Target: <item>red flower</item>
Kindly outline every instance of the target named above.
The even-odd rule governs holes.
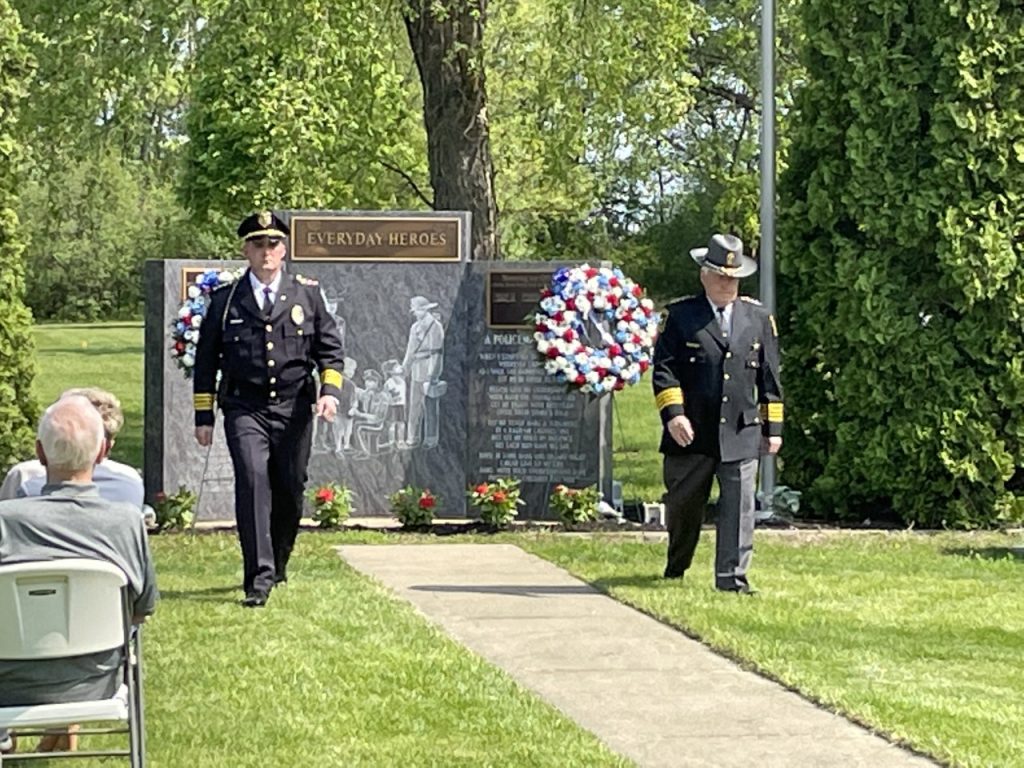
[[[599,270],[595,268],[591,267],[585,271],[585,274],[588,279],[595,277],[599,274]]]
[[[552,346],[548,348],[546,353],[547,357],[553,359],[559,357],[560,353],[557,347]]]
[[[540,290],[540,294],[542,298],[546,298],[552,296],[552,292],[550,288],[544,288]]]
[[[185,351],[185,345],[182,341],[175,342],[175,351],[180,354]]]
[[[575,337],[575,332],[571,329],[567,329],[562,337],[567,341],[573,341]]]
[[[535,324],[535,331],[542,333],[548,331],[548,326],[544,323],[539,322]]]
[[[623,350],[621,346],[617,344],[613,344],[608,347],[608,353],[612,356],[620,356],[623,354]]]
[[[335,497],[334,491],[328,487],[324,487],[316,492],[315,498],[318,503],[323,504],[329,503],[333,501]]]
[[[615,287],[619,285],[619,280],[617,277],[613,276],[609,279],[609,284],[611,287]]]
[[[560,323],[564,321],[564,316],[563,312],[559,311],[552,314],[552,319],[556,322]]]
[[[646,360],[639,361],[639,365],[641,372],[646,372],[651,364]]]
[[[579,373],[575,379],[575,383],[579,385],[581,385],[585,383],[586,379],[584,375]]]
[[[576,311],[575,297],[571,297],[565,300],[566,308],[569,310]]]
[[[617,307],[620,301],[619,297],[613,294],[609,294],[607,298],[609,305],[613,307]]]
[[[634,285],[632,292],[636,298],[642,298],[643,293],[643,289],[638,285]]]
[[[435,498],[427,493],[421,495],[418,503],[419,509],[428,510],[434,508],[436,502]]]
[[[481,483],[476,487],[474,492],[480,495],[484,495],[489,491],[489,486],[485,483]]]
[[[501,504],[507,500],[507,496],[504,492],[499,490],[495,492],[492,496],[492,502]]]
[[[623,390],[625,386],[625,382],[620,379],[615,382],[614,387],[614,391],[619,391]]]

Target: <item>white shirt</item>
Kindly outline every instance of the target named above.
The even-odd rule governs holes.
[[[257,305],[263,311],[266,294],[263,289],[268,288],[271,290],[269,296],[272,303],[276,301],[282,277],[282,272],[280,269],[270,284],[266,285],[260,282],[250,270],[249,274],[250,282]]]
[[[130,466],[110,459],[105,459],[94,467],[92,482],[95,484],[101,497],[109,501],[129,502],[141,510],[144,503],[144,487],[142,479],[137,470]],[[19,463],[10,469],[0,488],[0,500],[39,496],[47,480],[46,469],[37,459]]]
[[[720,324],[727,337],[731,332],[733,308],[734,301],[726,305],[722,314],[722,320]],[[706,297],[708,302],[712,309],[716,323],[720,322],[719,306],[714,303],[710,298]]]

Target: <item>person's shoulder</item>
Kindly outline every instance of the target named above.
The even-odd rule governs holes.
[[[141,473],[134,467],[108,458],[99,463],[94,472],[94,476],[101,471],[105,471],[112,476],[121,476],[133,479],[141,480]]]
[[[295,283],[306,288],[318,291],[320,288],[320,282],[316,279],[307,277],[301,274],[296,274],[292,276]]]
[[[668,316],[684,316],[691,313],[700,308],[703,295],[685,295],[687,296],[678,297],[668,302],[665,306]]]
[[[758,299],[745,295],[741,295],[739,298],[744,304],[756,314],[766,317],[770,314],[769,310]]]

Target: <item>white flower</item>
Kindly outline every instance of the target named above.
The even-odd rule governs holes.
[[[181,364],[186,367],[190,368],[194,366],[195,360],[193,355],[186,353],[181,358]]]
[[[560,369],[560,362],[564,362],[557,359],[549,359],[545,364],[545,369],[549,374],[553,374],[557,373]]]
[[[541,302],[541,306],[548,314],[552,314],[565,310],[565,303],[560,297],[556,296],[545,297]]]
[[[608,306],[608,302],[606,296],[599,293],[594,297],[593,304],[593,308],[596,310],[605,310]]]
[[[564,310],[564,321],[568,324],[575,322],[577,318],[577,312],[570,310]]]
[[[615,356],[611,361],[613,365],[622,368],[627,365],[626,359],[621,356]]]
[[[588,364],[588,356],[581,352],[574,355],[573,359],[577,366],[582,366]]]
[[[653,310],[654,304],[652,300],[647,298],[645,298],[640,301],[640,306],[647,310]]]
[[[218,282],[224,284],[232,282],[236,279],[236,275],[230,271],[225,270],[218,274]]]
[[[187,294],[189,298],[194,299],[198,297],[202,292],[200,288],[196,285],[192,285],[188,287]]]
[[[586,380],[591,383],[597,383],[601,378],[600,374],[595,370],[590,370],[585,376]]]
[[[178,317],[183,318],[187,317],[190,313],[189,307],[184,305],[178,309]]]
[[[197,335],[198,335],[196,331],[191,329],[185,331],[183,335],[183,340],[192,342],[197,340]]]
[[[547,353],[551,346],[550,342],[547,340],[542,338],[537,341],[537,349],[539,353],[543,354]]]
[[[198,329],[202,322],[202,316],[198,315],[192,317],[191,322],[192,327]]]
[[[638,351],[638,346],[631,342],[627,342],[622,345],[623,351],[627,354],[632,355]]]
[[[575,303],[577,312],[578,312],[584,315],[590,311],[591,305],[589,299],[581,295],[576,298]]]

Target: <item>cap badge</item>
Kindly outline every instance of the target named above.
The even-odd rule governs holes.
[[[298,304],[294,304],[291,310],[290,317],[294,324],[301,325],[305,318],[303,307]]]
[[[258,215],[258,221],[259,225],[263,227],[267,227],[271,225],[272,219],[272,214],[268,211],[261,211]]]
[[[727,265],[731,266],[735,263],[736,253],[729,251],[727,255],[726,261]]]

